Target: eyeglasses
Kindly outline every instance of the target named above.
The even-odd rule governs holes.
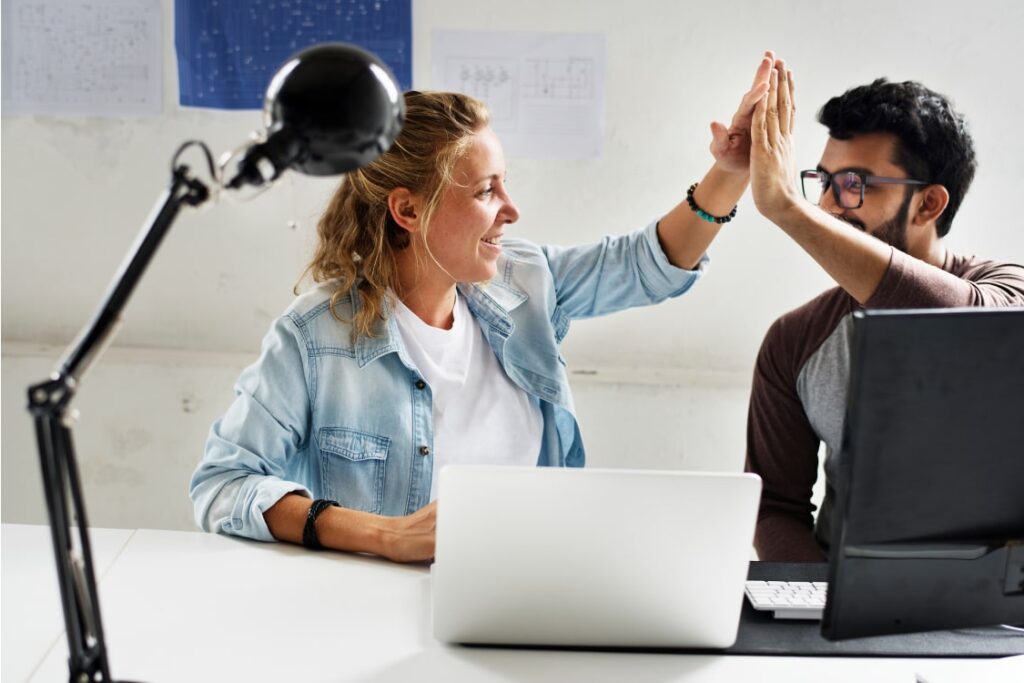
[[[839,207],[847,209],[858,209],[864,204],[864,187],[882,185],[929,185],[924,181],[901,178],[880,177],[852,171],[843,171],[832,174],[821,170],[804,170],[800,174],[803,195],[809,201],[817,205],[826,191],[831,187],[834,199]]]

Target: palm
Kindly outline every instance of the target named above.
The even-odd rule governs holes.
[[[714,136],[710,150],[716,161],[724,170],[732,172],[741,172],[749,169],[750,157],[751,139],[748,116],[746,126],[737,126],[734,118],[734,125],[728,129],[720,136]]]
[[[752,87],[744,96],[728,128],[717,122],[712,124],[712,139],[710,150],[718,165],[724,170],[731,172],[744,172],[750,170],[751,128],[755,106],[768,89],[768,77],[774,62],[774,53],[767,52],[759,65]]]

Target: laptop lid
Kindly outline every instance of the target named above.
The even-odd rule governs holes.
[[[735,642],[762,483],[756,475],[624,470],[450,466],[440,472],[436,556],[432,574],[434,634],[445,642],[537,645],[637,647],[728,647]]]

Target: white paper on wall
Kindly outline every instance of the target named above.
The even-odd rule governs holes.
[[[162,108],[162,12],[160,0],[4,0],[3,7],[3,114],[33,114],[127,116],[160,115]]]
[[[512,32],[435,31],[433,35],[432,89],[464,92],[484,101],[491,112],[491,124],[502,140],[506,153],[511,156],[593,158],[602,155],[605,109],[606,42],[604,35]]]

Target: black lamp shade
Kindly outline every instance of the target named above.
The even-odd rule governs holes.
[[[371,162],[390,147],[400,131],[405,111],[402,93],[388,67],[374,55],[357,47],[343,43],[325,43],[295,53],[274,75],[266,93],[264,112],[268,138],[283,138],[292,153],[287,155],[287,167],[308,175],[327,176],[351,171]]]

